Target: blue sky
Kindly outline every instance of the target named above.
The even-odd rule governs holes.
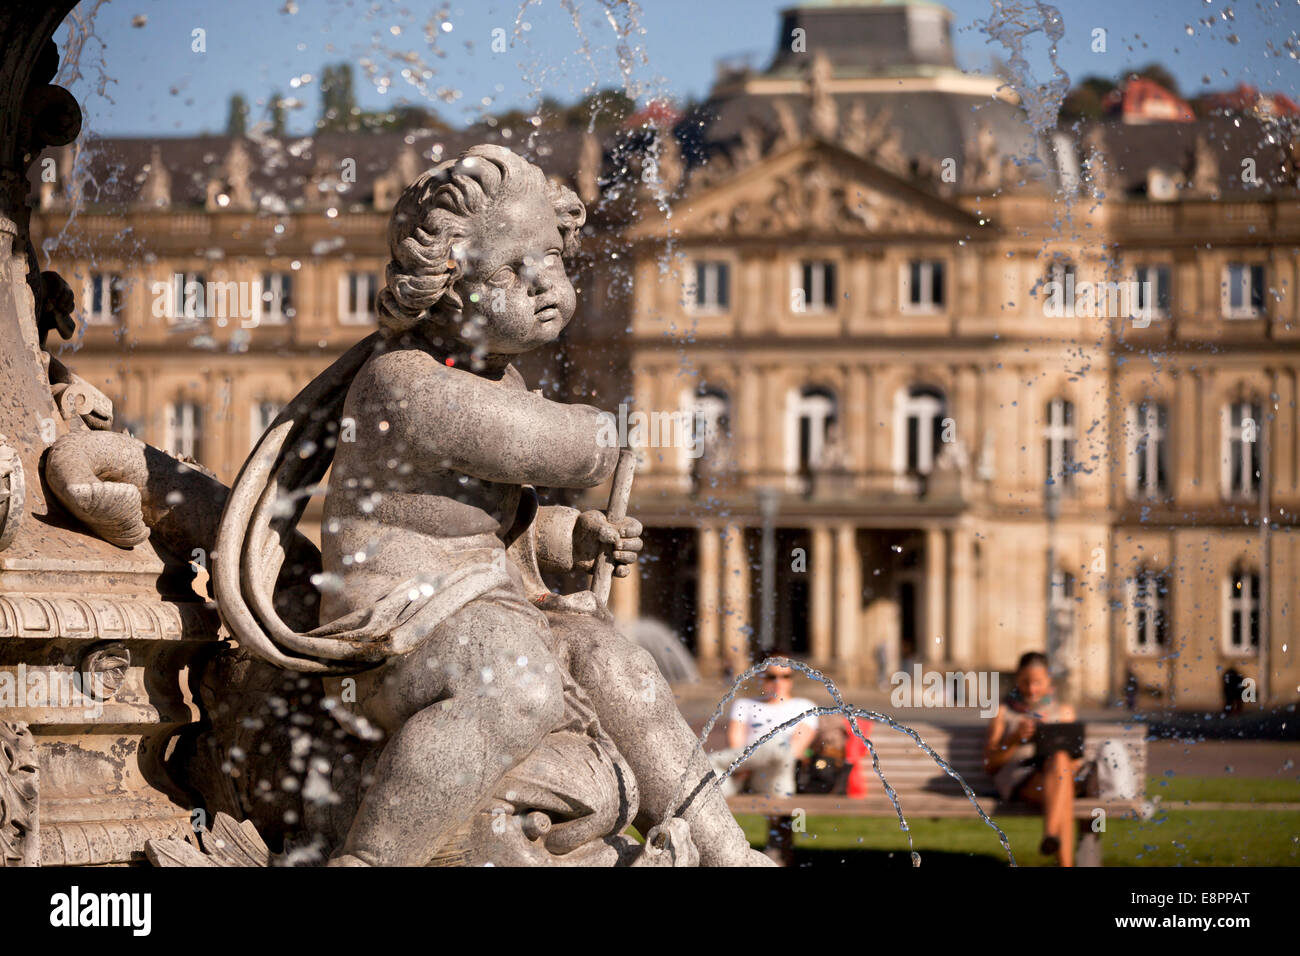
[[[640,30],[632,33],[620,68],[619,39],[605,15],[606,4],[618,10],[618,0],[572,0],[578,11],[576,27],[563,0],[449,0],[445,20],[433,24],[441,57],[430,53],[423,25],[443,4],[438,0],[114,0],[101,6],[96,33],[102,40],[108,99],[95,93],[96,70],[73,88],[87,114],[87,128],[101,135],[180,135],[224,129],[229,95],[244,92],[259,119],[271,90],[303,100],[304,107],[291,113],[290,130],[305,133],[319,112],[319,75],[324,64],[345,60],[353,63],[361,106],[375,109],[404,99],[428,102],[450,121],[463,123],[483,110],[530,106],[544,93],[568,102],[597,87],[622,86],[646,96],[699,97],[708,92],[719,59],[749,55],[759,67],[767,62],[775,43],[780,11],[794,0],[641,0]],[[1158,60],[1173,71],[1184,93],[1227,88],[1245,82],[1300,99],[1300,64],[1294,54],[1300,44],[1300,4],[1295,0],[1213,0],[1057,0],[1066,28],[1059,50],[1060,63],[1074,81],[1092,72],[1111,75]],[[951,0],[959,66],[987,71],[991,55],[1008,56],[975,25],[990,13],[993,0]],[[418,52],[430,77],[431,102],[400,78],[410,52]],[[1036,76],[1050,76],[1042,41],[1030,46]],[[1095,28],[1106,29],[1106,53],[1091,51]],[[193,52],[193,30],[204,29],[206,52]],[[368,56],[378,68],[372,83],[358,65]],[[492,52],[494,29],[508,43],[505,52]],[[437,98],[437,89],[457,91],[451,103]],[[379,90],[385,75],[394,81],[386,93]]]

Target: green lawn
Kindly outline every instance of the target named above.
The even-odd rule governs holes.
[[[1150,798],[1159,797],[1170,809],[1182,801],[1233,802],[1283,802],[1300,803],[1300,778],[1294,777],[1251,778],[1233,777],[1198,777],[1170,775],[1163,777],[1148,777],[1147,793]]]
[[[1270,811],[1193,811],[1180,808],[1181,800],[1300,802],[1300,782],[1285,779],[1169,777],[1149,779],[1148,795],[1162,797],[1162,805],[1150,821],[1109,819],[1102,841],[1105,866],[1300,866],[1300,812]],[[798,865],[909,865],[907,835],[899,830],[896,818],[812,817],[807,820],[808,832],[795,835]],[[982,867],[1006,866],[1006,856],[994,831],[973,815],[970,819],[909,819],[914,844],[924,864]],[[1055,859],[1038,855],[1037,848],[1042,835],[1040,819],[1010,816],[999,821],[1021,866],[1053,865]],[[759,816],[738,816],[752,845],[762,846],[766,839],[766,822]]]

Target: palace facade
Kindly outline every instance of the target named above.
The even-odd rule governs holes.
[[[579,310],[559,356],[538,356],[528,377],[553,395],[633,410],[692,413],[692,435],[646,435],[630,510],[648,526],[640,574],[616,581],[611,605],[623,620],[656,619],[674,630],[705,672],[740,669],[763,649],[796,654],[851,684],[875,682],[913,660],[935,670],[1011,669],[1022,651],[1044,649],[1079,700],[1108,702],[1131,692],[1151,706],[1218,707],[1226,669],[1252,679],[1259,702],[1280,703],[1300,695],[1294,604],[1300,581],[1300,441],[1296,405],[1300,355],[1300,205],[1294,149],[1266,118],[1230,116],[1137,123],[1123,117],[1035,133],[1001,82],[955,69],[949,13],[935,4],[806,4],[785,12],[770,68],[721,76],[710,102],[630,163],[638,189],[613,188],[629,147],[569,130],[513,144],[494,133],[322,136],[296,143],[209,138],[102,143],[95,182],[68,226],[67,197],[47,186],[33,230],[63,240],[48,267],[79,279],[81,329],[61,358],[114,401],[117,425],[162,448],[196,458],[230,482],[262,429],[298,389],[374,326],[373,299],[383,280],[387,208],[420,169],[482,138],[516,146],[576,188],[592,210]],[[186,308],[186,290],[229,283],[225,308]],[[260,298],[247,310],[227,303],[256,280]],[[71,154],[59,158],[61,182],[72,178]],[[775,557],[764,567],[764,528]]]

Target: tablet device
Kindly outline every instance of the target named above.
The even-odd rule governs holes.
[[[1065,723],[1040,723],[1034,736],[1035,750],[1035,762],[1041,765],[1051,754],[1060,751],[1065,751],[1072,759],[1083,757],[1085,729],[1083,722],[1067,722]]]

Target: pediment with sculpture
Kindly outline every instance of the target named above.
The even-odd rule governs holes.
[[[863,158],[817,139],[807,139],[796,146],[764,159],[730,179],[684,195],[675,205],[671,222],[673,234],[679,238],[800,236],[805,237],[876,237],[961,238],[986,227],[964,209]],[[652,215],[631,231],[634,239],[664,235],[664,220]]]

